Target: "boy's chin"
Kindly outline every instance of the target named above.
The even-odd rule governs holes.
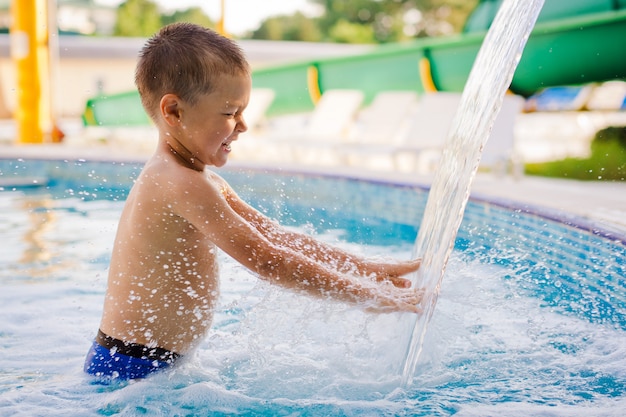
[[[226,158],[222,160],[215,161],[213,165],[217,168],[223,167],[228,162],[228,158]]]

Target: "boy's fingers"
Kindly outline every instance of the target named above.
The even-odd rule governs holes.
[[[413,313],[418,314],[422,313],[423,310],[419,307],[419,305],[408,304],[407,306],[407,310],[405,311]]]
[[[422,308],[418,304],[404,303],[395,303],[397,304],[374,307],[367,307],[365,310],[372,313],[384,313],[405,312],[419,314],[423,312]]]
[[[398,277],[391,277],[387,279],[396,287],[401,288],[410,288],[412,284],[412,283],[409,279]]]
[[[421,264],[421,259],[413,259],[415,260],[408,261],[398,265],[395,271],[391,272],[391,270],[389,275],[395,275],[400,276],[405,275],[418,270]]]
[[[407,288],[411,285],[409,280],[400,277],[408,274],[417,270],[421,264],[421,259],[417,259],[394,265],[394,268],[388,268],[384,269],[378,274],[374,277],[378,281],[390,281],[397,287],[403,288]]]
[[[417,270],[420,267],[422,260],[423,259],[419,258],[407,262],[406,264],[407,266],[408,272],[412,272]]]

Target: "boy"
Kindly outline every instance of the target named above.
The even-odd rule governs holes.
[[[251,89],[251,73],[243,54],[234,42],[202,27],[186,23],[166,26],[147,42],[140,55],[135,78],[143,105],[159,131],[158,147],[143,169],[129,195],[122,213],[113,249],[100,329],[86,360],[85,371],[93,375],[123,379],[143,378],[160,369],[168,367],[198,346],[210,326],[219,291],[217,252],[219,248],[262,278],[287,288],[357,304],[376,311],[417,311],[421,295],[402,276],[419,268],[419,260],[393,263],[365,260],[319,242],[306,235],[287,231],[242,201],[222,178],[205,168],[209,164],[220,168],[226,163],[232,144],[247,128],[243,116]]]

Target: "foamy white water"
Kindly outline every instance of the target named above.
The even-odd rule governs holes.
[[[427,290],[422,304],[424,311],[417,319],[413,327],[402,373],[402,382],[404,386],[411,384],[417,365],[428,323],[434,311],[447,263],[450,256],[469,196],[472,182],[477,171],[482,150],[487,141],[504,96],[511,82],[525,45],[543,5],[544,0],[504,0],[482,44],[467,81],[432,185],[414,249],[414,257],[422,258],[422,266],[413,279],[414,284]]]
[[[177,369],[135,383],[107,386],[93,385],[81,370],[82,362],[98,322],[105,283],[103,271],[95,280],[86,268],[64,274],[52,282],[16,283],[5,285],[0,296],[2,331],[0,416],[27,416],[246,415],[407,415],[443,416],[448,415],[621,415],[626,374],[626,338],[623,332],[540,308],[538,299],[520,297],[515,288],[507,286],[500,269],[471,263],[453,256],[448,267],[449,274],[424,344],[421,375],[409,390],[397,390],[398,377],[387,368],[397,364],[401,328],[394,326],[396,316],[368,315],[344,306],[287,293],[256,281],[224,258],[224,292],[213,329],[194,357]],[[372,252],[382,253],[380,248],[370,248]]]

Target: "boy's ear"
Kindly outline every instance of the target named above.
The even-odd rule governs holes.
[[[180,99],[176,95],[172,94],[166,94],[161,98],[160,105],[160,112],[163,118],[168,125],[173,126],[177,125],[180,121],[181,112]]]

